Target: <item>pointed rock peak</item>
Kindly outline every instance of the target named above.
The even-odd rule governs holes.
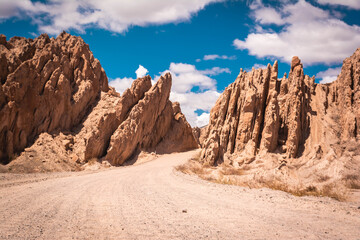
[[[172,106],[173,110],[175,116],[176,114],[181,112],[180,103],[178,102],[174,102],[173,101]]]
[[[291,71],[297,66],[301,64],[301,60],[297,57],[299,56],[295,56],[292,58],[291,65]]]
[[[143,97],[144,93],[150,89],[151,87],[151,77],[148,75],[142,78],[139,78],[133,81],[133,82],[130,89],[129,89],[133,95],[134,94],[139,99]],[[125,95],[124,93],[123,95]]]
[[[273,65],[273,70],[274,68],[277,72],[278,68],[278,61],[276,60]]]
[[[2,34],[0,34],[0,44],[5,45],[7,43],[6,36]]]
[[[58,35],[56,39],[60,39],[65,40],[72,35],[70,35],[70,34],[65,31],[64,31]]]
[[[50,40],[50,39],[47,33],[44,33],[42,34],[35,39],[44,39],[49,42]]]
[[[163,76],[166,78],[170,78],[171,79],[172,78],[170,72],[168,72]]]
[[[151,82],[151,79],[150,75],[145,75],[147,76],[136,78],[139,79],[141,80],[139,81],[149,81],[150,80]]]
[[[163,82],[170,85],[171,88],[172,82],[172,77],[170,73],[171,72],[166,72],[164,76],[161,76],[157,82],[158,85],[158,83],[160,84],[164,83]]]

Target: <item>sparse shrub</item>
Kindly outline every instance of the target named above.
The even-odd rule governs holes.
[[[186,174],[194,174],[201,175],[205,174],[207,170],[198,162],[196,161],[191,160],[186,163],[175,167],[175,169]]]
[[[322,190],[319,192],[319,196],[325,196],[330,197],[339,201],[345,201],[346,199],[346,193],[342,191],[338,188],[337,188],[335,184],[326,184],[328,185],[324,185]]]
[[[242,175],[244,174],[244,170],[243,169],[239,169],[232,167],[222,167],[221,172],[220,170],[221,174],[226,175]]]
[[[290,186],[280,180],[274,180],[270,181],[261,177],[249,182],[242,180],[241,176],[245,175],[246,169],[250,169],[249,164],[240,169],[224,166],[215,168],[211,167],[204,167],[201,163],[191,160],[184,164],[177,166],[175,169],[186,174],[194,174],[207,181],[222,184],[242,186],[253,188],[265,187],[271,189],[287,192],[296,196],[310,196],[329,197],[341,201],[346,200],[346,194],[345,189],[338,187],[334,184],[326,184],[321,188],[311,185],[304,187],[298,187]],[[350,187],[360,189],[360,185],[356,182],[360,177],[356,175],[347,175],[346,177],[348,182],[353,181],[350,185]],[[324,182],[330,179],[330,177],[326,175],[321,175],[319,178],[319,182]]]
[[[316,192],[317,190],[317,188],[315,186],[311,185],[312,186],[307,186],[305,190],[307,192]]]
[[[351,189],[360,189],[360,179],[359,175],[353,174],[349,174],[345,176],[344,176],[343,180],[345,181],[347,187]]]
[[[216,180],[213,176],[203,176],[202,179],[213,182],[216,182],[217,178]]]

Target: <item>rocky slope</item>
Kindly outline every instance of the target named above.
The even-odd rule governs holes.
[[[254,69],[249,72],[241,71],[235,82],[228,86],[211,111],[210,121],[201,153],[200,159],[203,164],[216,165],[222,164],[235,167],[243,170],[241,180],[251,185],[282,184],[295,188],[304,188],[314,186],[320,189],[326,185],[333,184],[344,185],[355,188],[360,188],[360,141],[359,136],[360,110],[360,48],[353,55],[345,60],[340,74],[335,82],[328,84],[315,84],[315,78],[304,75],[303,67],[298,57],[292,59],[289,76],[278,79],[277,61],[273,66],[268,65],[266,69]]]
[[[182,114],[179,106],[170,102],[169,97],[171,86],[171,75],[167,74],[151,86],[151,80],[149,76],[134,81],[130,89],[126,90],[121,97],[108,84],[107,77],[98,60],[94,58],[88,46],[82,39],[63,32],[55,39],[44,34],[33,40],[13,36],[8,42],[5,36],[1,35],[0,44],[0,159],[3,164],[11,161],[7,168],[25,171],[59,170],[75,169],[81,164],[93,159],[104,159],[115,165],[120,165],[138,151],[156,151],[160,153],[190,150],[198,146],[192,134],[190,126]]]

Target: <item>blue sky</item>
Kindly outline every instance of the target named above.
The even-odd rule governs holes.
[[[222,0],[118,0],[86,1],[80,0],[64,1],[56,0],[42,1],[20,0],[0,0],[0,32],[8,37],[21,36],[32,38],[44,32],[54,37],[63,30],[82,37],[89,45],[95,57],[99,59],[108,76],[111,85],[121,92],[138,76],[149,74],[155,81],[163,72],[170,71],[173,76],[173,87],[170,99],[180,102],[182,109],[192,126],[201,126],[208,123],[209,111],[224,88],[234,81],[241,68],[249,70],[253,67],[262,67],[279,59],[279,79],[290,69],[289,62],[292,56],[297,55],[302,59],[306,74],[311,76],[316,75],[316,82],[332,82],[339,72],[343,59],[351,55],[360,45],[360,0],[282,0],[278,1],[266,0]]]

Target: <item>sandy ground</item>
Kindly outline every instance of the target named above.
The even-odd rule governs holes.
[[[174,166],[183,163],[193,155],[194,151],[184,153],[165,155],[155,160],[138,165],[93,172],[34,174],[22,175],[0,174],[0,239],[360,239],[360,202],[338,202],[328,198],[306,197],[296,197],[287,193],[265,189],[251,189],[234,186],[217,184],[204,181],[194,176],[185,175],[174,170]]]

